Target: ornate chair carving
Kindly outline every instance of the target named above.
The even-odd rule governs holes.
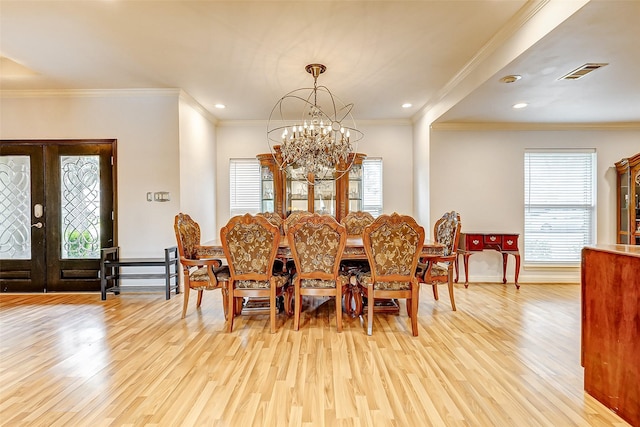
[[[368,298],[368,321],[367,334],[372,335],[374,306],[376,298],[394,299],[401,298],[406,299],[407,311],[410,317],[413,336],[418,336],[418,326],[417,322],[418,310],[419,287],[416,271],[419,256],[423,247],[425,235],[424,228],[418,225],[412,217],[394,213],[390,215],[382,215],[363,230],[363,241],[366,254],[371,268],[370,272],[362,273],[359,278],[364,296]]]
[[[221,260],[212,258],[207,255],[207,246],[200,245],[201,234],[199,224],[192,219],[188,214],[180,213],[174,219],[174,229],[183,272],[184,296],[183,308],[181,317],[185,318],[191,289],[198,291],[197,308],[201,305],[204,290],[221,289],[225,319],[228,315],[226,294],[229,277],[229,271],[227,267],[222,265]]]
[[[303,295],[318,296],[331,296],[335,297],[337,328],[338,332],[342,332],[342,310],[341,297],[348,280],[346,276],[340,274],[340,262],[346,243],[346,229],[331,216],[325,215],[312,214],[302,218],[288,228],[287,235],[296,270],[293,280],[294,284],[294,329],[299,331],[300,318]]]
[[[453,267],[456,260],[461,226],[460,215],[453,211],[444,214],[436,223],[434,227],[434,241],[445,245],[444,255],[432,258],[424,259],[424,263],[420,263],[419,268],[421,282],[432,286],[435,300],[438,300],[438,294],[437,285],[447,283],[452,309],[456,311],[454,296]]]
[[[367,260],[345,260],[341,262],[341,270],[349,276],[349,285],[344,293],[345,307],[346,313],[354,317],[362,313],[362,297],[357,281],[357,275],[370,270],[369,264]],[[348,237],[362,237],[362,232],[365,226],[369,225],[374,221],[374,217],[368,212],[362,211],[350,211],[340,222],[345,226]]]
[[[236,307],[235,300],[244,297],[269,297],[270,305],[270,322],[272,334],[276,329],[276,298],[282,295],[289,276],[285,274],[273,274],[273,266],[281,236],[278,227],[270,222],[263,216],[253,216],[248,214],[231,218],[227,224],[221,229],[220,234],[222,246],[229,265],[230,276],[228,290],[228,331],[232,332]]]

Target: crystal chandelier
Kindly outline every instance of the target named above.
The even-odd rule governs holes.
[[[363,137],[363,133],[356,129],[351,112],[353,104],[344,105],[324,86],[318,86],[317,81],[318,76],[327,70],[323,64],[309,64],[304,69],[314,77],[314,88],[301,88],[288,93],[277,102],[270,115],[267,133],[270,148],[280,168],[290,173],[295,170],[297,176],[303,176],[313,184],[313,179],[336,179],[348,172],[353,162],[353,153],[358,141]],[[298,121],[290,120],[290,114],[298,115],[301,103],[302,119]],[[298,111],[292,110],[290,104],[298,104]]]

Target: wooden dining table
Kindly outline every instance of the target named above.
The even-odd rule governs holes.
[[[362,313],[362,301],[358,287],[355,281],[351,280],[345,293],[345,310],[349,316],[356,317]],[[341,260],[366,260],[367,258],[362,237],[358,236],[348,236]],[[204,243],[199,251],[200,255],[214,258],[218,258],[227,261],[221,244],[218,240],[212,240]],[[444,255],[445,245],[425,239],[420,256],[421,260]],[[293,259],[287,238],[285,236],[281,236],[278,249],[277,258],[282,259],[286,266],[286,261]],[[376,300],[375,311],[397,313],[399,309],[397,301],[387,300]],[[268,308],[268,301],[261,300],[259,301],[247,301],[243,309],[249,311],[263,311]]]

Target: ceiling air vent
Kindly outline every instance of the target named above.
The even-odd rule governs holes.
[[[608,63],[587,63],[574,70],[567,74],[559,78],[558,80],[575,80],[579,79],[592,72],[604,66],[608,65]]]

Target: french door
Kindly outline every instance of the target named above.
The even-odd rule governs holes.
[[[114,225],[113,217],[114,191],[112,158],[115,140],[49,141],[4,141],[0,142],[0,292],[96,291],[100,289],[99,272],[100,248],[113,245]]]

